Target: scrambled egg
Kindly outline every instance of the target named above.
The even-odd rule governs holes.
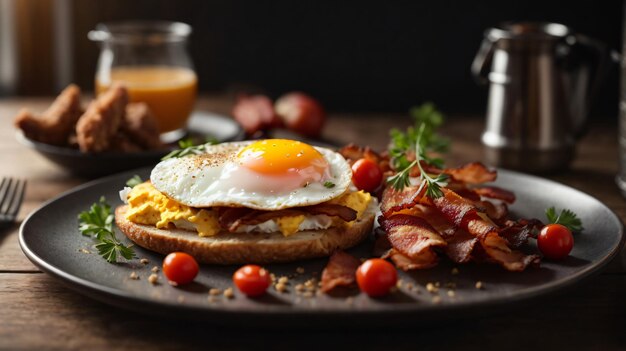
[[[200,236],[211,236],[217,234],[220,230],[217,214],[213,211],[209,209],[199,209],[190,207],[179,203],[167,197],[153,187],[151,183],[145,182],[134,187],[128,196],[128,202],[129,208],[126,214],[126,218],[130,221],[139,224],[154,225],[158,228],[168,228],[170,224],[174,225],[178,221],[182,220],[192,223],[198,232]]]
[[[145,182],[134,187],[128,195],[128,209],[125,216],[129,221],[139,224],[154,225],[158,228],[166,228],[174,226],[185,228],[193,227],[201,237],[217,235],[221,230],[216,212],[209,208],[203,209],[190,207],[179,203],[169,198],[154,188],[150,182]],[[328,202],[349,207],[357,212],[357,220],[363,215],[371,200],[371,194],[361,191],[349,192]],[[282,217],[274,219],[283,235],[288,236],[297,232],[300,226],[306,219],[306,215]],[[348,225],[352,224],[344,222],[339,219],[333,222]]]

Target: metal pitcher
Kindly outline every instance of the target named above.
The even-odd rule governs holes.
[[[610,52],[602,43],[585,36],[573,33],[571,29],[561,24],[545,23],[507,23],[502,26],[486,30],[484,39],[472,65],[472,73],[481,82],[490,84],[486,128],[481,139],[486,148],[486,161],[493,165],[530,172],[548,172],[567,168],[574,155],[575,141],[583,132],[591,101],[609,65]]]

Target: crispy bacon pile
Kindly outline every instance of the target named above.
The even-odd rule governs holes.
[[[427,269],[436,266],[440,257],[444,255],[456,263],[487,262],[499,264],[509,271],[522,271],[531,266],[538,266],[541,260],[538,255],[527,255],[516,249],[525,244],[529,237],[534,237],[543,225],[538,219],[521,219],[514,221],[508,218],[509,213],[507,205],[515,201],[515,194],[499,187],[483,185],[496,179],[498,173],[478,162],[473,162],[460,167],[441,170],[423,162],[422,167],[426,172],[435,174],[444,173],[449,176],[448,185],[442,189],[444,195],[434,200],[426,195],[426,187],[410,186],[398,191],[390,186],[381,188],[378,195],[382,198],[381,205],[380,227],[376,231],[376,239],[372,255],[391,260],[401,270]],[[347,287],[355,284],[355,272],[361,261],[342,251],[333,254],[322,274],[322,291],[328,292],[340,286]],[[379,154],[369,149],[350,144],[339,151],[352,164],[360,158],[366,158],[376,162],[387,177],[393,174],[388,155]],[[419,170],[416,166],[411,172],[411,177],[420,177]]]
[[[430,268],[438,263],[439,253],[443,253],[456,263],[465,263],[471,261],[491,262],[499,264],[509,271],[522,271],[529,266],[536,266],[541,262],[538,255],[527,255],[514,249],[524,244],[528,238],[534,235],[542,225],[541,221],[523,219],[516,221],[509,220],[507,205],[515,201],[515,196],[512,192],[493,186],[481,185],[496,179],[497,174],[480,163],[476,162],[452,169],[437,170],[433,173],[443,172],[449,176],[449,185],[442,189],[444,196],[435,199],[425,196],[425,189],[418,186],[407,187],[400,191],[387,186],[382,195],[380,224],[386,233],[378,238],[377,248],[389,246],[382,256],[392,260],[398,268],[405,270]],[[496,204],[486,199],[494,199],[499,200]]]

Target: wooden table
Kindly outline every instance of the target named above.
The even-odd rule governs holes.
[[[577,349],[617,350],[626,348],[626,255],[620,254],[603,273],[565,292],[536,300],[524,308],[498,314],[477,315],[474,319],[403,330],[351,331],[339,330],[297,331],[271,330],[271,320],[265,329],[229,329],[213,325],[147,316],[112,307],[75,293],[31,264],[22,253],[18,245],[18,223],[9,230],[0,233],[0,350],[39,350],[44,349],[101,350],[175,350],[192,348],[219,349],[271,348],[278,349],[311,348],[317,349],[354,347],[372,349],[457,349],[475,348],[528,350],[533,347],[556,349],[565,346]],[[0,100],[0,174],[25,178],[29,180],[25,202],[20,212],[20,221],[44,201],[85,181],[67,174],[15,140],[12,119],[19,107],[28,106],[37,111],[44,109],[51,99]],[[615,185],[614,178],[618,170],[616,122],[593,125],[586,137],[579,144],[578,155],[570,172],[548,177],[597,197],[617,213],[623,221],[626,217],[626,202]],[[342,142],[367,143],[381,150],[387,144],[387,129],[393,126],[402,127],[408,124],[408,119],[390,115],[337,114],[331,116],[326,131],[326,137]],[[482,118],[449,118],[444,131],[454,142],[449,159],[450,164],[479,159],[482,153],[479,137],[482,127]],[[206,96],[199,102],[200,108],[225,113],[229,111],[233,99],[227,96]]]

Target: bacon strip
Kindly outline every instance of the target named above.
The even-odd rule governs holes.
[[[503,224],[503,221],[505,221],[508,214],[508,206],[504,203],[494,204],[488,201],[480,201],[474,203],[478,208],[482,208],[483,212],[486,213],[489,218],[498,224]]]
[[[252,209],[241,207],[217,207],[218,216],[218,220],[222,228],[229,230],[233,224],[243,217],[255,211]]]
[[[425,193],[425,188],[420,189],[420,186],[409,186],[400,191],[395,190],[393,187],[389,186],[383,191],[381,206],[381,211],[384,217],[389,217],[392,213],[400,211],[404,209],[410,209],[419,203]]]
[[[337,251],[330,256],[329,261],[322,273],[321,282],[321,291],[327,293],[339,286],[348,287],[352,286],[356,282],[355,273],[361,262],[353,256],[342,251]]]
[[[275,211],[262,211],[245,208],[238,208],[218,207],[218,220],[222,228],[226,229],[230,232],[236,232],[241,225],[253,225],[262,223],[272,219],[283,217],[293,217],[301,215],[314,214],[312,215],[322,214],[330,216],[338,217],[347,222],[352,221],[356,219],[357,213],[354,209],[338,204],[329,204],[323,203],[317,205],[279,210]]]
[[[401,214],[392,216],[383,221],[383,226],[387,233],[387,237],[393,248],[409,258],[416,258],[421,257],[422,251],[431,249],[433,247],[441,247],[446,246],[446,242],[433,227],[420,217]]]
[[[453,261],[457,263],[467,263],[472,259],[472,255],[479,242],[477,238],[466,231],[453,225],[438,211],[432,207],[417,205],[415,210],[420,211],[422,218],[426,219],[443,237],[447,244],[443,249],[445,254]]]
[[[383,173],[391,171],[388,154],[384,153],[380,154],[376,152],[367,146],[361,147],[353,143],[350,143],[339,150],[339,152],[351,165],[358,160],[363,158],[371,160],[375,162]]]
[[[404,214],[397,214],[387,218],[383,219],[381,223],[387,234],[386,238],[392,247],[384,256],[390,258],[398,268],[404,270],[423,269],[430,268],[436,265],[438,261],[438,255],[434,252],[433,247],[442,247],[446,246],[446,242],[432,226],[422,218],[415,216]]]
[[[493,186],[485,186],[481,187],[473,188],[473,191],[481,196],[501,200],[508,203],[512,203],[515,202],[516,198],[514,193],[505,189],[499,187]]]
[[[505,223],[505,227],[500,229],[499,235],[507,241],[510,246],[516,248],[521,246],[526,243],[529,237],[535,237],[537,232],[543,227],[543,223],[536,219],[521,219],[516,222],[514,221],[508,221]]]
[[[457,263],[466,263],[470,261],[475,248],[479,241],[476,237],[472,235],[465,230],[458,229],[451,235],[443,236],[447,243],[447,245],[444,249],[445,254],[453,261]]]
[[[449,189],[454,191],[455,193],[464,198],[474,202],[482,200],[479,194],[475,191],[473,189],[469,189],[465,187],[459,187],[458,189],[454,189],[451,185]]]
[[[353,143],[350,143],[342,148],[338,151],[345,159],[349,161],[354,162],[362,158],[366,158],[378,163],[382,160],[382,157],[377,153],[367,146],[365,147],[361,147]]]
[[[478,239],[482,248],[490,259],[500,264],[506,269],[510,271],[521,271],[530,265],[539,265],[539,257],[535,255],[526,255],[520,252],[511,250],[507,245],[507,241],[498,235],[499,230],[489,219],[485,214],[477,212],[476,208],[469,201],[464,199],[448,189],[443,189],[445,195],[434,200],[435,205],[449,220],[462,229],[466,230],[472,235]]]
[[[494,181],[497,177],[497,173],[495,170],[487,168],[485,165],[479,162],[472,162],[457,168],[450,168],[443,170],[443,173],[449,174],[452,179],[469,184],[479,184]]]
[[[495,233],[491,233],[482,239],[481,240],[481,246],[485,251],[485,252],[491,259],[500,264],[506,269],[510,271],[523,271],[530,265],[538,267],[540,263],[540,257],[537,255],[526,255],[522,252],[511,250],[507,245],[506,240],[502,238]]]
[[[469,200],[465,199],[454,192],[443,187],[444,196],[438,198],[433,201],[436,208],[451,222],[458,227],[466,227],[469,220],[478,218],[477,212],[475,207]]]
[[[390,249],[384,256],[383,258],[388,258],[392,260],[398,269],[405,271],[421,269],[426,269],[431,268],[437,265],[438,261],[438,257],[436,253],[432,250],[423,250],[418,256],[410,258],[402,253],[395,249]]]
[[[302,209],[307,212],[315,215],[322,214],[330,216],[334,216],[338,217],[347,222],[354,221],[357,217],[357,211],[349,207],[337,204],[322,203],[320,204],[304,207]]]

